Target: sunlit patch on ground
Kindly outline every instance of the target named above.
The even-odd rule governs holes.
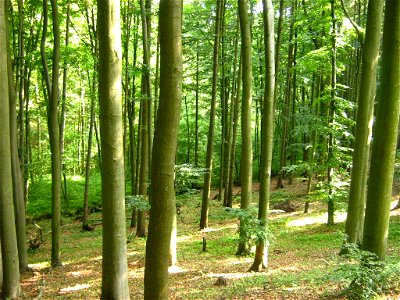
[[[89,288],[92,286],[88,284],[77,284],[77,285],[60,289],[59,292],[59,294],[66,294],[77,291]]]
[[[326,224],[328,217],[328,213],[318,215],[314,216],[308,216],[293,220],[288,222],[286,226],[293,227],[298,227],[316,224]],[[346,220],[347,214],[348,213],[335,213],[335,222],[338,223],[343,222]]]
[[[169,274],[174,274],[183,273],[187,271],[183,268],[176,265],[172,266],[171,265],[168,269]]]
[[[92,274],[93,272],[93,271],[89,269],[90,270],[84,270],[68,272],[67,274],[70,276],[75,277],[87,276]]]
[[[205,277],[215,278],[224,277],[222,278],[233,279],[238,279],[242,278],[253,277],[266,276],[266,273],[264,272],[245,272],[241,273],[213,273],[205,275]]]
[[[50,267],[50,263],[46,261],[42,262],[40,262],[27,265],[34,270],[39,270]]]

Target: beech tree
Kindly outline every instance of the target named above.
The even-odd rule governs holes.
[[[206,163],[205,168],[208,170],[204,176],[204,182],[202,194],[201,219],[200,220],[200,229],[208,228],[208,223],[209,201],[211,184],[212,172],[212,161],[213,151],[215,123],[217,93],[218,72],[218,62],[220,42],[221,22],[223,0],[217,0],[216,5],[217,3],[215,22],[215,34],[214,38],[213,61],[212,89],[211,96],[211,100],[210,117],[208,133],[207,148],[206,159]]]
[[[100,118],[101,151],[102,196],[103,218],[103,254],[101,299],[129,299],[128,277],[127,275],[125,207],[125,190],[122,117],[122,89],[121,85],[122,59],[120,20],[120,0],[98,0],[98,21],[99,53],[99,84]]]
[[[266,64],[265,71],[265,91],[263,109],[262,113],[261,140],[262,146],[260,172],[260,184],[259,207],[258,218],[260,222],[260,228],[265,234],[259,238],[256,248],[256,251],[253,263],[249,270],[260,271],[268,266],[268,242],[267,238],[268,222],[268,215],[270,194],[271,172],[274,125],[274,101],[275,79],[275,51],[274,28],[274,8],[271,0],[263,0],[264,33],[265,53],[265,60]]]
[[[248,209],[251,203],[252,193],[252,161],[253,157],[252,152],[251,119],[252,87],[252,55],[251,40],[250,23],[248,15],[248,5],[247,0],[238,0],[238,6],[241,32],[242,82],[243,83],[242,94],[241,119],[241,132],[242,140],[241,163],[241,169],[240,173],[241,179],[241,209],[246,210]],[[240,240],[237,252],[240,255],[246,254],[248,250],[246,238],[244,220],[241,220],[240,229]]]
[[[376,69],[378,61],[381,35],[381,28],[384,0],[370,0],[368,6],[367,21],[362,62],[361,80],[359,92],[358,107],[356,120],[354,152],[349,196],[348,211],[346,222],[345,232],[347,236],[347,242],[352,243],[361,244],[362,240],[365,202],[367,187],[368,168],[371,131],[373,112],[373,105],[375,97],[376,75]]]
[[[9,99],[8,78],[9,74],[7,68],[7,48],[6,1],[2,0],[0,2],[0,141],[0,202],[0,233],[3,285],[1,291],[1,298],[10,299],[18,297],[20,290],[20,278],[18,253],[13,200],[13,188],[11,158],[10,129],[9,106]]]
[[[400,87],[399,83],[400,73],[400,1],[396,0],[386,0],[382,46],[381,84],[377,107],[376,118],[373,133],[373,141],[371,153],[371,162],[366,205],[364,228],[362,248],[376,254],[380,260],[385,260],[388,234],[392,188],[398,129],[400,106]]]
[[[148,238],[146,245],[146,256],[144,281],[145,287],[144,298],[149,300],[162,299],[168,299],[168,271],[171,236],[176,207],[175,202],[174,175],[180,112],[182,87],[182,63],[181,18],[182,0],[161,0],[159,8],[160,60],[160,85],[159,106],[156,120],[154,138],[154,146],[152,157],[150,209]]]
[[[59,123],[59,113],[58,109],[59,97],[59,78],[60,56],[60,39],[59,18],[57,0],[51,0],[53,27],[53,49],[52,68],[51,79],[48,70],[45,49],[47,29],[48,25],[48,5],[46,1],[43,1],[43,26],[41,44],[41,50],[43,69],[43,75],[46,85],[47,99],[48,103],[47,108],[48,127],[51,155],[52,194],[52,240],[51,263],[53,267],[61,266],[60,250],[61,242],[61,184],[61,157]]]

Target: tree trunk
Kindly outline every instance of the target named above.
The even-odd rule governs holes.
[[[373,140],[371,156],[370,178],[369,176],[362,248],[365,250],[375,253],[380,260],[385,260],[389,225],[391,197],[396,148],[400,107],[400,88],[399,84],[400,72],[400,1],[396,0],[386,0],[382,48],[381,85],[376,115],[376,119],[373,134]]]
[[[384,0],[369,1],[364,47],[362,57],[362,64],[361,79],[357,111],[357,118],[355,132],[355,140],[350,188],[349,195],[348,211],[345,229],[348,243],[352,243],[361,244],[362,240],[363,230],[364,210],[367,185],[369,158],[369,153],[373,112],[373,104],[375,96],[376,76],[376,71],[379,53],[381,34],[381,29]]]
[[[204,182],[202,196],[201,216],[200,223],[200,229],[208,228],[208,223],[209,201],[211,184],[212,170],[212,162],[213,148],[215,123],[216,107],[217,89],[218,71],[218,62],[220,39],[220,29],[222,9],[222,0],[217,0],[216,18],[215,25],[214,47],[213,54],[213,67],[212,90],[211,98],[210,119],[209,125],[207,145],[206,160],[205,168],[207,171],[204,177]]]
[[[17,241],[13,200],[13,186],[11,156],[10,133],[9,102],[8,77],[12,75],[8,73],[7,66],[7,45],[6,4],[4,0],[0,0],[0,5],[0,98],[0,167],[0,217],[0,234],[2,259],[3,285],[1,292],[1,298],[17,298],[20,292],[20,282],[19,263]]]
[[[100,125],[102,160],[101,168],[102,176],[103,236],[102,292],[101,290],[101,299],[130,299],[129,295],[126,253],[127,249],[126,242],[124,165],[122,127],[122,105],[121,72],[122,66],[120,20],[120,5],[119,1],[98,0],[98,11],[99,61],[99,80],[102,84],[99,87],[100,113]]]
[[[331,66],[331,88],[330,97],[331,95],[330,103],[328,120],[329,124],[327,125],[332,129],[334,125],[336,105],[336,39],[336,21],[335,4],[335,0],[331,0],[331,13],[332,25]],[[332,165],[333,161],[335,157],[335,146],[334,135],[331,129],[328,139],[328,158],[327,163],[328,167],[327,171],[328,187],[328,207],[327,211],[328,215],[327,225],[334,225],[334,217],[335,207],[333,179],[334,173],[334,165]]]
[[[231,176],[231,172],[233,172],[234,156],[232,158],[232,152],[234,151],[233,138],[233,130],[235,122],[237,122],[237,119],[234,119],[236,111],[238,116],[238,109],[237,111],[238,103],[238,98],[236,93],[238,88],[240,84],[240,73],[238,76],[237,68],[238,56],[239,24],[237,24],[235,40],[234,60],[233,65],[232,85],[231,100],[231,106],[229,118],[228,131],[227,135],[226,170],[226,174],[224,196],[224,206],[228,207],[232,207],[232,192],[233,184],[231,184],[231,180],[233,180],[233,176]]]
[[[160,32],[160,86],[159,113],[156,120],[154,142],[158,146],[153,149],[151,180],[151,205],[149,223],[149,233],[146,246],[146,260],[144,280],[144,298],[153,300],[160,299],[168,299],[168,271],[171,233],[174,215],[176,211],[175,201],[174,178],[175,159],[177,143],[182,87],[181,11],[182,5],[182,0],[161,0],[159,16]]]
[[[54,267],[61,265],[60,253],[61,237],[61,230],[60,226],[61,216],[61,158],[59,136],[59,118],[58,113],[59,91],[59,76],[60,54],[60,42],[59,19],[57,0],[51,0],[53,23],[53,34],[54,40],[52,72],[51,89],[48,108],[48,123],[50,144],[51,156],[52,184],[52,240],[51,265]]]
[[[151,139],[151,125],[152,121],[151,116],[151,101],[152,95],[151,91],[150,70],[150,59],[148,17],[145,7],[145,0],[140,1],[142,25],[143,47],[143,59],[142,82],[142,94],[141,117],[141,141],[140,172],[139,195],[143,195],[143,199],[147,199],[148,195],[149,165],[150,167]],[[137,227],[137,237],[143,237],[146,235],[145,220],[145,212],[138,210]]]
[[[89,194],[90,178],[91,160],[93,133],[94,122],[95,116],[95,101],[94,96],[91,96],[90,118],[89,133],[87,152],[86,164],[85,169],[85,177],[84,200],[83,214],[82,225],[82,230],[91,230],[88,224],[89,212]],[[95,91],[96,87],[95,80],[93,80],[92,85],[93,85],[92,90]],[[97,72],[94,72],[94,76],[97,76]],[[96,94],[91,94],[94,95]]]
[[[235,176],[236,150],[237,131],[238,127],[239,116],[240,100],[239,102],[241,91],[241,79],[240,81],[242,70],[242,64],[240,60],[239,65],[237,79],[238,77],[237,83],[236,94],[234,100],[233,115],[232,142],[230,146],[231,147],[230,158],[231,162],[230,164],[228,193],[227,196],[228,198],[226,207],[232,207],[233,201],[233,185]]]
[[[266,67],[265,70],[265,96],[262,115],[261,140],[263,150],[261,154],[261,169],[259,205],[258,219],[260,220],[260,228],[266,233],[268,229],[268,216],[270,193],[270,185],[273,143],[274,121],[274,100],[275,78],[275,65],[274,20],[274,12],[273,5],[271,0],[263,0],[264,30],[265,54]],[[256,251],[253,263],[249,270],[258,271],[268,267],[268,238],[264,239],[260,239],[256,247]]]
[[[277,182],[277,188],[283,188],[283,178],[284,178],[287,154],[286,148],[288,147],[288,137],[290,113],[290,104],[292,99],[293,70],[294,45],[295,41],[294,40],[295,12],[297,0],[292,0],[291,9],[290,8],[291,16],[291,20],[289,36],[288,59],[286,74],[286,83],[284,101],[282,109],[283,116],[282,117],[283,126],[282,131],[282,135],[280,151],[280,164],[278,177]]]
[[[250,24],[248,16],[248,5],[247,0],[238,0],[238,4],[241,34],[241,44],[242,70],[242,79],[243,87],[241,113],[241,133],[242,139],[241,162],[241,169],[240,173],[241,179],[241,210],[248,210],[251,204],[252,194],[252,144],[251,113],[252,91],[252,52],[251,41]],[[249,253],[247,235],[245,231],[246,223],[246,220],[241,219],[239,230],[240,236],[240,240],[237,252],[238,255],[243,255]]]
[[[61,111],[60,118],[59,133],[61,164],[61,169],[64,181],[63,186],[63,193],[64,201],[68,204],[68,196],[66,175],[65,164],[63,159],[64,149],[64,135],[66,119],[66,106],[67,80],[68,68],[67,64],[67,60],[68,59],[64,58],[63,74],[62,93]],[[70,5],[69,0],[67,2],[66,28],[65,47],[68,48],[69,42],[70,15]]]
[[[12,63],[10,53],[8,31],[6,32],[7,38],[7,70],[9,75],[8,78],[9,104],[10,132],[12,173],[13,187],[13,194],[15,214],[18,249],[20,274],[28,270],[26,236],[26,231],[25,227],[26,219],[24,189],[24,183],[22,171],[20,167],[21,162],[18,153],[18,143],[17,120],[16,106],[17,106],[15,89],[12,72]]]

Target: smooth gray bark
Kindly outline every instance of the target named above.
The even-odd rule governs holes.
[[[98,16],[99,56],[99,82],[100,118],[101,152],[103,226],[103,247],[102,284],[101,299],[130,299],[128,283],[126,250],[125,193],[123,139],[122,114],[122,90],[121,83],[122,59],[120,20],[120,0],[98,0]]]

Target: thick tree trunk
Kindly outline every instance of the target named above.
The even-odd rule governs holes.
[[[3,279],[3,285],[0,298],[14,298],[18,297],[20,290],[20,282],[19,263],[17,241],[13,200],[13,186],[11,158],[10,131],[9,104],[8,76],[12,75],[8,73],[7,66],[7,45],[6,4],[4,0],[0,0],[0,5],[0,98],[0,167],[0,217],[0,234],[2,259]]]
[[[153,300],[162,299],[168,299],[168,271],[171,233],[173,226],[173,220],[176,208],[175,201],[174,178],[175,158],[177,143],[182,87],[182,64],[181,19],[182,0],[161,0],[159,17],[160,29],[160,89],[159,112],[155,127],[154,144],[158,146],[153,149],[151,180],[151,204],[149,224],[149,233],[146,246],[146,260],[144,281],[145,287],[144,298]]]
[[[241,169],[240,173],[241,179],[241,210],[248,210],[251,203],[252,195],[252,162],[251,113],[252,91],[252,52],[251,39],[250,24],[248,16],[248,5],[247,0],[238,0],[238,4],[241,34],[241,44],[242,70],[242,79],[243,87],[241,113],[241,133],[242,139],[241,162]],[[247,254],[249,252],[245,229],[246,225],[246,220],[241,220],[239,230],[240,236],[240,240],[237,252],[238,255]]]
[[[345,229],[348,243],[352,243],[361,244],[362,240],[363,230],[364,210],[367,185],[369,158],[369,153],[373,112],[373,105],[375,96],[376,76],[376,71],[379,53],[381,34],[381,29],[384,0],[369,1],[364,47],[362,57],[362,69],[357,110],[357,116],[355,132],[355,141],[353,157],[353,163],[349,195],[348,211]]]
[[[373,140],[371,157],[370,178],[369,176],[362,248],[374,253],[378,256],[380,260],[385,260],[389,225],[391,197],[396,148],[400,107],[400,88],[399,84],[400,72],[400,1],[396,0],[387,0],[385,10],[384,26],[382,50],[382,66],[381,85],[379,98],[377,106],[376,119],[373,134]]]
[[[260,185],[259,208],[258,218],[261,223],[261,230],[268,231],[268,216],[270,193],[270,186],[273,144],[274,122],[274,101],[275,79],[275,65],[274,20],[274,12],[273,5],[271,0],[263,0],[264,30],[266,71],[265,98],[263,108],[261,134],[262,151],[261,158],[261,176]],[[258,271],[268,267],[268,240],[259,240],[259,242],[256,247],[256,251],[253,263],[249,270]]]
[[[127,273],[125,207],[125,188],[122,125],[122,104],[121,71],[122,67],[120,17],[120,5],[119,1],[98,0],[98,11],[99,61],[99,89],[100,111],[100,122],[102,161],[101,171],[102,177],[103,236],[102,292],[101,299],[129,299],[128,277]]]

